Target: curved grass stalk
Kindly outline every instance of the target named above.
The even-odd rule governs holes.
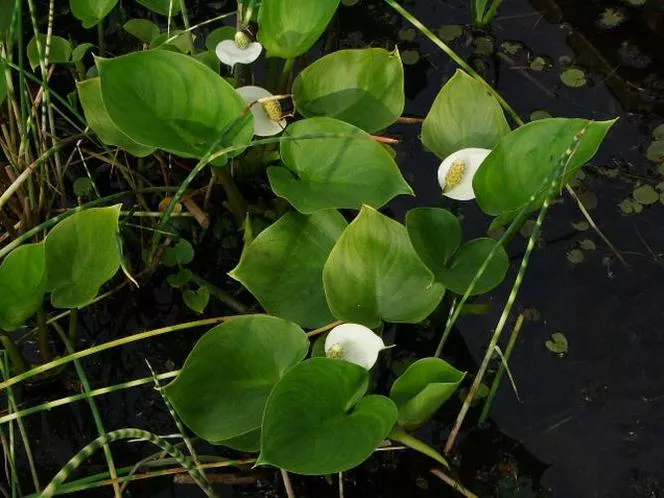
[[[158,436],[150,432],[138,429],[120,429],[106,434],[104,437],[99,437],[87,445],[82,449],[73,457],[69,461],[56,475],[44,490],[40,496],[43,498],[49,498],[53,497],[71,474],[86,460],[106,444],[122,440],[141,440],[149,442],[163,450],[176,460],[191,476],[194,480],[205,492],[207,496],[212,497],[216,496],[215,492],[209,484],[200,480],[197,473],[197,469],[187,457],[174,446],[163,440]]]
[[[444,447],[445,456],[450,452],[473,399],[485,374],[494,351],[511,311],[526,272],[527,266],[541,228],[551,200],[555,195],[563,179],[567,165],[576,152],[586,131],[588,124],[574,138],[572,143],[560,160],[557,169],[549,175],[547,194],[541,207],[534,227],[529,239],[520,267],[500,318],[486,351],[479,369]],[[527,206],[521,210],[526,210],[528,206],[536,202],[537,194],[533,194]],[[483,271],[491,257],[491,253],[480,270]],[[474,281],[478,279],[476,274]]]
[[[82,358],[110,349],[127,344],[173,332],[209,325],[215,325],[224,321],[231,320],[241,315],[216,317],[178,324],[135,334],[108,342],[58,358],[48,363],[36,367],[24,373],[15,376],[0,383],[0,392],[11,386],[40,374]]]
[[[100,413],[94,398],[89,395],[91,388],[86,374],[79,360],[74,360],[75,369],[85,395],[85,398],[91,410],[94,422],[100,437],[104,441],[102,447],[109,472],[112,479],[117,479],[117,473],[112,454],[109,445],[105,441],[106,433]],[[53,326],[63,342],[68,353],[71,354],[75,351],[70,339],[62,328],[55,322]],[[118,484],[114,483],[113,487],[116,498],[121,498],[122,495]],[[71,315],[72,321],[77,313]]]

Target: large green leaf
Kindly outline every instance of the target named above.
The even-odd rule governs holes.
[[[264,315],[237,317],[208,331],[197,343],[187,359],[178,377],[165,388],[165,393],[179,416],[196,434],[211,442],[222,444],[228,439],[231,446],[254,446],[255,435],[249,434],[260,427],[265,403],[274,386],[289,370],[306,356],[309,344],[307,336],[297,325],[281,319]]]
[[[268,57],[294,58],[308,51],[318,39],[324,31],[335,12],[340,0],[317,0],[313,1],[291,0],[262,0],[258,18],[259,27],[258,38],[267,51]]]
[[[436,208],[422,207],[410,210],[406,215],[406,226],[410,240],[420,258],[434,274],[444,270],[448,261],[461,245],[461,226],[457,217],[447,210]]]
[[[370,133],[384,128],[395,122],[403,112],[405,99],[404,92],[404,71],[398,51],[389,52],[379,47],[359,50],[341,50],[328,55],[318,60],[301,72],[296,79],[293,86],[294,99],[299,112],[306,117],[319,116],[335,117],[359,127]]]
[[[70,0],[70,6],[72,14],[81,21],[84,28],[90,28],[100,23],[110,12],[114,8],[118,2],[118,0]]]
[[[165,16],[169,16],[169,8],[171,15],[177,15],[180,11],[180,0],[137,0],[137,2],[152,11]]]
[[[437,307],[444,293],[444,287],[434,281],[434,275],[421,261],[411,243],[405,227],[368,206],[363,206],[360,213],[339,238],[324,267],[323,276],[328,303],[334,316],[343,321],[358,323],[374,328],[380,325],[381,321],[415,323],[422,321]]]
[[[122,132],[110,118],[102,100],[100,80],[98,77],[78,82],[77,87],[79,97],[88,126],[93,130],[104,144],[118,146],[124,149],[131,154],[138,157],[144,157],[149,155],[155,150],[154,147],[145,146],[137,143]]]
[[[575,136],[585,128],[585,133],[570,162],[566,167],[566,174],[571,174],[592,158],[615,120],[598,122],[581,119],[552,118],[535,121],[522,126],[504,137],[482,164],[473,179],[473,188],[480,206],[485,213],[496,216],[519,208],[525,205],[533,194],[539,194],[550,186],[544,184],[547,177],[555,170],[568,148],[572,146]]]
[[[510,130],[499,102],[488,91],[486,86],[461,70],[457,70],[455,74],[441,89],[423,123],[421,139],[424,145],[441,159],[460,149],[474,147],[492,149]]]
[[[47,271],[47,291],[51,292],[51,303],[57,308],[75,308],[85,305],[95,298],[101,286],[115,275],[120,266],[121,260],[118,241],[118,222],[121,205],[102,208],[93,208],[81,211],[58,223],[45,238],[45,247]]]
[[[332,118],[312,118],[295,122],[287,128],[286,133],[289,137],[303,137],[327,134],[337,134],[349,138],[320,138],[282,141],[281,146],[281,156],[286,167],[269,167],[268,174],[271,186],[277,195],[286,199],[300,212],[311,213],[322,209],[343,208],[359,209],[364,203],[379,209],[396,195],[414,193],[401,174],[393,158],[381,144],[371,139],[369,135],[354,126]]]
[[[268,228],[261,232],[245,250],[238,265],[230,274],[254,294],[264,308],[270,313],[285,319],[291,320],[307,327],[317,327],[332,322],[334,319],[328,307],[323,289],[322,274],[325,262],[336,241],[347,225],[346,219],[334,209],[315,213],[309,216],[294,212],[288,213]]]
[[[223,137],[216,149],[232,145],[248,144],[253,135],[251,112],[243,120],[244,101],[231,85],[205,65],[186,55],[165,50],[139,51],[112,59],[97,59],[101,82],[102,97],[109,115],[118,128],[136,142],[165,150],[184,157],[202,157]]]
[[[328,474],[344,471],[357,466],[367,459],[389,433],[396,422],[397,410],[393,402],[386,397],[375,395],[365,396],[369,381],[369,374],[363,367],[343,361],[325,358],[313,358],[300,364],[287,373],[274,389],[267,402],[263,419],[261,453],[257,463],[273,465],[295,473],[311,475]]]
[[[459,371],[443,360],[434,357],[420,359],[411,365],[400,377],[395,380],[390,392],[390,397],[398,407],[399,413],[398,424],[408,430],[416,429],[425,423],[454,393],[465,376],[465,373]]]
[[[42,306],[46,284],[46,263],[43,243],[29,244],[18,247],[7,256],[0,266],[0,330],[12,331],[23,325],[28,318]]]
[[[159,26],[146,19],[131,19],[123,25],[123,29],[146,44],[150,44],[155,38],[159,36],[161,32]]]
[[[70,61],[72,53],[72,47],[69,41],[61,37],[53,35],[51,38],[48,60],[48,64],[65,63]],[[37,37],[33,37],[28,44],[27,49],[27,54],[30,65],[33,70],[40,66],[40,51],[41,49],[42,58],[45,57],[47,35],[40,33]],[[36,41],[39,40],[39,49]]]
[[[471,296],[483,294],[490,291],[503,281],[509,266],[509,258],[503,246],[493,239],[487,238],[477,238],[462,245],[445,267],[436,271],[436,279],[452,291],[460,295],[464,294],[478,271],[493,248],[497,245],[496,250],[490,262],[470,294]]]

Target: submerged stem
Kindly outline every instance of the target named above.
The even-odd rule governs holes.
[[[449,465],[445,458],[434,449],[422,441],[413,436],[397,426],[396,426],[389,435],[388,438],[394,441],[396,441],[429,457],[449,469]]]

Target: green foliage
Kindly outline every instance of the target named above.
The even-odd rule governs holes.
[[[258,17],[259,30],[258,34],[259,40],[266,49],[269,57],[294,58],[308,51],[323,33],[339,5],[339,0],[320,0],[304,2],[300,0],[262,0]]]
[[[268,396],[277,382],[295,365],[305,358],[308,348],[308,338],[302,329],[292,323],[275,317],[257,315],[236,318],[211,329],[196,344],[177,378],[165,388],[166,395],[179,416],[187,426],[199,436],[211,442],[222,444],[226,440],[243,436],[260,428],[263,411]]]
[[[545,180],[555,169],[576,135],[585,128],[587,128],[578,148],[566,167],[566,175],[570,176],[594,156],[604,137],[615,121],[596,122],[579,119],[553,118],[540,120],[523,125],[504,137],[490,155],[485,160],[473,179],[473,187],[479,205],[484,212],[494,216],[519,209],[527,203],[531,195],[542,193],[550,185],[544,185]]]
[[[381,144],[372,140],[368,134],[349,124],[330,118],[312,118],[296,122],[287,128],[286,135],[290,137],[306,137],[326,134],[343,136],[348,138],[324,138],[282,141],[281,154],[285,167],[269,167],[268,174],[272,189],[279,196],[285,198],[299,211],[306,214],[324,209],[341,208],[358,209],[364,204],[379,208],[398,194],[413,194],[412,190],[402,176],[393,158]]]
[[[150,44],[161,32],[159,27],[152,22],[146,19],[132,19],[123,24],[123,29],[146,44]]]
[[[15,5],[19,5],[13,0],[0,0],[0,40],[4,41],[10,29]]]
[[[298,474],[330,474],[350,469],[365,461],[390,432],[397,419],[397,408],[389,398],[376,395],[365,396],[369,382],[369,373],[360,366],[340,360],[324,358],[313,358],[300,364],[287,373],[274,389],[268,400],[263,418],[261,448],[258,464],[270,464]]]
[[[121,259],[117,238],[118,234],[118,222],[121,205],[104,208],[93,208],[81,211],[58,223],[45,238],[45,248],[47,272],[47,281],[46,290],[51,292],[51,303],[57,308],[78,308],[90,302],[97,294],[101,285],[113,277],[119,268]]]
[[[46,262],[43,243],[23,245],[12,251],[5,259],[0,266],[0,323],[0,330],[11,331],[18,329],[33,314],[42,306],[46,287]]]
[[[362,324],[374,329],[383,321],[394,322],[417,323],[425,319],[438,305],[444,293],[444,287],[434,281],[434,275],[421,261],[411,243],[405,227],[368,206],[363,206],[359,215],[345,230],[334,247],[325,265],[323,273],[325,291],[332,314],[340,320]]]
[[[441,89],[423,123],[421,139],[423,144],[441,159],[460,149],[473,147],[491,149],[496,146],[501,138],[509,133],[510,129],[500,105],[483,84],[459,69],[455,74]]]
[[[7,66],[4,61],[0,60],[0,105],[4,103],[7,95],[7,86],[6,82]]]
[[[122,132],[138,143],[157,148],[185,157],[203,157],[214,145],[216,150],[231,145],[248,144],[253,135],[251,114],[241,118],[245,105],[243,100],[226,81],[203,64],[188,56],[165,50],[152,50],[137,52],[111,59],[97,59],[101,83],[102,97],[110,118]]]
[[[417,208],[407,212],[406,225],[410,239],[419,257],[435,275],[436,280],[455,293],[463,295],[496,243],[493,239],[481,238],[470,241],[461,246],[461,226],[459,221],[451,212],[438,208]],[[470,295],[479,295],[492,290],[504,280],[509,264],[509,259],[503,247],[498,246],[491,260]]]
[[[81,62],[89,50],[93,49],[93,45],[90,43],[82,43],[75,47],[72,52],[71,58],[71,62],[76,63]]]
[[[48,64],[66,63],[70,62],[72,54],[72,47],[69,41],[61,37],[53,35],[51,38],[48,60]],[[46,35],[40,33],[37,37],[33,37],[28,44],[27,49],[27,54],[30,65],[33,70],[40,66],[40,47],[42,58],[45,58],[46,42]],[[39,49],[36,41],[39,40]]]
[[[82,108],[88,125],[95,133],[104,144],[118,146],[124,149],[131,154],[138,157],[145,157],[153,153],[155,148],[139,144],[130,138],[117,127],[110,117],[102,100],[100,79],[97,77],[78,82],[77,89]]]
[[[395,122],[403,111],[405,102],[404,89],[404,71],[398,51],[391,52],[378,48],[359,50],[341,50],[321,58],[309,66],[299,74],[293,85],[294,99],[299,112],[306,117],[321,116],[333,117],[347,122],[372,133],[384,128]]]
[[[234,39],[236,33],[236,29],[231,26],[223,26],[210,32],[206,39],[205,44],[206,48],[211,51],[214,51],[219,43],[224,40],[230,40]]]
[[[307,327],[318,327],[335,320],[328,308],[322,284],[323,267],[335,243],[347,225],[345,219],[335,210],[317,212],[309,216],[294,212],[288,213],[275,223],[260,233],[243,252],[240,262],[230,275],[250,290],[268,312],[285,319],[291,320]]]
[[[70,0],[70,7],[73,15],[82,22],[83,27],[87,29],[95,26],[101,22],[111,11],[117,4],[119,0]]]
[[[180,0],[137,0],[137,2],[152,11],[156,13],[160,14],[168,17],[169,13],[173,16],[180,13]]]
[[[193,261],[195,254],[194,249],[190,242],[184,239],[181,239],[172,247],[164,249],[162,261],[166,266],[171,267],[181,265],[185,265]]]
[[[202,314],[209,302],[210,298],[210,290],[206,287],[200,287],[196,290],[187,289],[182,292],[183,301],[188,308],[197,313]]]
[[[443,360],[435,357],[421,359],[413,363],[393,384],[390,393],[390,398],[395,402],[399,411],[398,424],[408,430],[413,430],[421,426],[430,419],[433,415],[454,393],[465,376],[465,373],[459,371]]]

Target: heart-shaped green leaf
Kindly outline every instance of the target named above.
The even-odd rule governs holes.
[[[0,330],[9,331],[15,330],[24,324],[26,320],[42,306],[46,284],[46,263],[43,243],[22,245],[12,251],[4,260],[0,266],[0,325]]]
[[[72,50],[71,42],[61,37],[53,35],[51,38],[48,61],[49,64],[66,63],[71,60]],[[39,41],[39,45],[41,49],[42,58],[45,58],[46,40],[46,35],[40,33],[37,37],[33,37],[28,44],[27,49],[27,54],[30,65],[33,70],[40,66],[40,58],[37,43],[37,38]]]
[[[564,354],[568,352],[569,348],[568,340],[565,335],[561,332],[556,332],[551,335],[550,339],[546,340],[545,343],[546,348],[550,351],[557,354]]]
[[[269,167],[268,171],[271,187],[278,196],[285,198],[299,211],[306,214],[324,209],[345,208],[359,209],[364,203],[379,208],[396,196],[402,194],[413,194],[412,190],[401,174],[393,158],[381,144],[370,139],[369,135],[354,126],[332,118],[313,118],[299,121],[287,127],[286,134],[290,137],[305,137],[304,139],[283,141],[281,145],[282,159],[286,167]],[[349,138],[305,138],[323,134],[336,134]]]
[[[615,120],[599,122],[580,119],[552,118],[535,121],[520,127],[503,138],[494,150],[483,162],[473,179],[473,189],[481,209],[486,213],[494,216],[520,208],[525,205],[533,194],[539,194],[550,186],[544,184],[548,176],[554,171],[579,132],[585,129],[584,136],[566,168],[566,174],[571,175],[593,157]]]
[[[287,373],[274,389],[268,400],[263,418],[261,452],[257,463],[273,465],[298,474],[315,475],[336,473],[353,468],[366,460],[390,432],[397,418],[397,409],[393,402],[385,397],[376,395],[364,396],[368,387],[369,373],[360,366],[340,360],[324,358],[313,358],[300,364]]]
[[[436,272],[436,279],[450,290],[460,295],[464,294],[480,268],[491,251],[497,247],[491,260],[470,294],[471,296],[483,294],[493,289],[504,280],[509,264],[509,258],[502,245],[490,238],[478,238],[465,243],[454,255],[446,267]]]
[[[137,0],[138,3],[144,6],[150,10],[164,16],[175,15],[180,12],[180,4],[179,0]]]
[[[410,240],[418,255],[425,264],[436,275],[446,268],[446,264],[459,247],[461,243],[461,226],[457,217],[447,210],[436,208],[421,207],[410,210],[406,215],[406,226]]]
[[[345,230],[335,245],[325,265],[323,273],[324,285],[329,306],[334,316],[341,320],[365,325],[371,328],[379,326],[382,320],[393,322],[417,323],[425,319],[438,305],[444,293],[444,287],[434,281],[434,275],[421,261],[411,243],[405,227],[368,206],[363,206],[358,216]]]
[[[90,43],[83,43],[78,45],[73,49],[71,57],[71,63],[77,63],[82,61],[82,60],[88,52],[90,50],[95,46]]]
[[[97,59],[101,82],[102,98],[109,115],[118,128],[136,142],[165,150],[184,157],[202,157],[213,148],[217,150],[232,145],[248,144],[253,136],[253,130],[251,112],[242,118],[245,103],[231,85],[205,65],[186,55],[165,50],[151,50],[132,53],[112,59]]]
[[[83,27],[87,29],[97,25],[106,17],[115,6],[119,0],[70,0],[70,7],[73,15],[82,22]]]
[[[399,413],[398,424],[408,430],[413,430],[424,424],[454,393],[465,376],[465,373],[459,371],[443,360],[435,357],[421,359],[412,364],[400,377],[395,380],[390,392],[390,397],[398,407]]]
[[[195,254],[194,249],[190,242],[184,239],[180,239],[173,247],[169,247],[164,250],[162,262],[168,267],[172,267],[180,265],[185,265],[193,261]]]
[[[170,286],[174,288],[182,288],[186,286],[193,278],[193,273],[188,268],[183,268],[178,271],[178,273],[172,274],[167,277],[167,281]]]
[[[236,32],[236,28],[231,26],[223,26],[210,32],[206,39],[205,44],[206,48],[210,51],[214,52],[217,46],[221,41],[226,40],[233,40],[235,36]]]
[[[306,117],[321,116],[333,117],[352,124],[370,133],[384,128],[395,122],[403,112],[405,100],[404,91],[404,71],[398,51],[391,52],[378,48],[358,50],[343,50],[334,52],[316,61],[300,73],[293,83],[293,93],[298,111]]]
[[[123,25],[123,29],[146,44],[151,43],[153,39],[160,35],[161,32],[159,27],[152,22],[146,19],[131,19]]]
[[[156,150],[152,147],[139,144],[130,138],[119,129],[111,119],[102,100],[100,80],[98,77],[78,82],[77,87],[80,102],[88,125],[97,135],[104,144],[118,146],[124,149],[131,154],[137,157],[146,157]]]
[[[260,427],[265,403],[275,384],[295,365],[305,357],[309,344],[306,334],[296,324],[277,318],[264,315],[237,317],[208,331],[197,343],[190,354],[177,378],[165,388],[165,393],[183,422],[199,436],[213,443],[218,443],[250,433]]]
[[[259,28],[258,35],[259,40],[267,50],[268,57],[294,58],[308,51],[323,33],[335,12],[340,0],[320,0],[312,1],[290,0],[262,0],[260,7],[258,19]]]
[[[209,289],[206,287],[199,287],[198,291],[190,290],[185,290],[182,294],[184,303],[188,308],[197,313],[201,314],[205,309],[208,303],[209,303],[210,295]]]
[[[121,258],[117,239],[118,233],[118,222],[121,205],[116,205],[111,207],[86,209],[75,214],[58,223],[45,238],[45,248],[47,272],[47,291],[51,292],[51,303],[57,308],[76,308],[86,304],[95,298],[101,286],[115,275],[120,266]]]
[[[441,159],[443,159],[457,150],[473,147],[491,149],[496,146],[501,138],[511,131],[499,103],[488,91],[485,85],[458,69],[455,74],[441,89],[423,123],[421,139],[424,145]]]
[[[237,267],[229,275],[241,282],[259,301],[264,308],[270,313],[295,322],[307,327],[319,327],[334,320],[326,301],[322,283],[323,267],[335,243],[348,224],[340,213],[334,210],[316,212],[309,216],[294,212],[288,213],[268,228],[261,232],[245,250]]]

